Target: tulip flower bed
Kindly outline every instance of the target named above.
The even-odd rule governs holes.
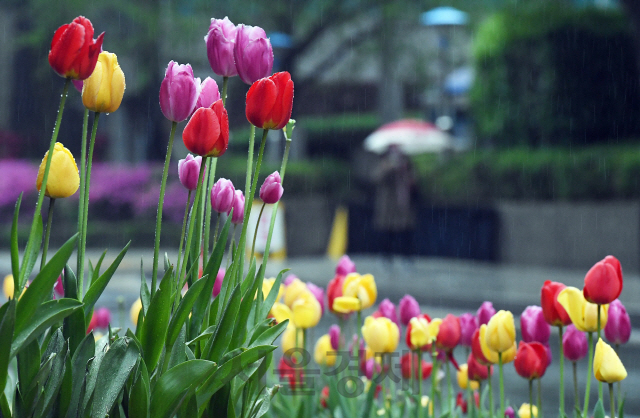
[[[600,338],[601,330],[615,345],[626,342],[630,329],[628,318],[617,298],[622,290],[621,264],[611,255],[595,265],[587,274],[583,291],[548,281],[542,286],[541,307],[530,307],[521,315],[522,341],[517,345],[513,313],[484,304],[476,314],[430,318],[409,295],[399,302],[399,319],[393,303],[384,299],[373,314],[363,318],[363,311],[374,307],[378,294],[373,275],[358,273],[348,257],[342,259],[327,290],[327,307],[341,322],[316,341],[313,357],[318,368],[310,366],[308,331],[319,323],[325,306],[324,289],[290,276],[264,277],[269,257],[255,258],[256,235],[248,236],[248,218],[257,191],[262,203],[258,224],[265,204],[273,204],[265,252],[268,256],[278,205],[283,194],[289,149],[295,122],[291,118],[294,84],[287,72],[272,74],[273,51],[263,29],[214,19],[204,40],[212,70],[224,79],[221,92],[213,78],[195,79],[191,66],[170,61],[159,89],[159,109],[172,124],[159,188],[150,287],[141,261],[140,297],[130,311],[136,329],[111,328],[109,313],[95,306],[128,250],[128,243],[111,264],[103,269],[104,255],[93,263],[85,261],[95,139],[100,118],[118,110],[125,91],[125,76],[114,53],[103,51],[104,33],[95,38],[92,22],[81,16],[54,32],[48,63],[65,81],[49,148],[33,180],[39,192],[26,242],[19,242],[19,221],[22,196],[17,198],[11,230],[11,274],[5,278],[4,289],[9,299],[0,310],[0,417],[138,417],[167,418],[228,416],[254,418],[265,416],[441,416],[514,416],[504,397],[503,369],[510,361],[529,384],[529,403],[520,407],[519,416],[534,416],[533,382],[544,377],[549,360],[550,325],[558,327],[565,354],[560,356],[562,382],[564,356],[574,362],[589,352],[585,403],[575,414],[604,417],[604,387],[597,402],[589,402],[591,377],[608,384],[612,416],[616,415],[614,383],[623,380],[627,374],[614,350]],[[229,142],[228,114],[225,106],[228,79],[236,75],[248,85],[245,114],[251,127],[244,190],[236,188],[231,180],[215,176],[218,159],[224,158]],[[178,163],[178,181],[184,187],[182,229],[175,261],[159,252],[170,162],[177,125],[187,120],[181,140],[191,153]],[[80,90],[85,108],[79,169],[71,152],[56,140],[71,82]],[[78,193],[77,230],[53,255],[48,254],[55,202]],[[258,184],[268,131],[282,130],[286,143],[280,170],[268,175],[258,192]],[[455,350],[459,344],[470,349],[464,365],[457,362]],[[283,357],[274,363],[275,340],[282,334]],[[408,351],[396,360],[401,335],[400,322]],[[258,154],[254,155],[255,127],[263,129]],[[276,362],[281,383],[267,382]],[[493,387],[492,373],[497,365],[499,387]],[[453,374],[464,392],[453,393]],[[347,338],[349,323],[356,327],[353,338]],[[319,373],[323,388],[311,385]],[[560,417],[566,415],[561,389]],[[399,367],[404,382],[392,373]],[[45,196],[48,210],[44,223]]]

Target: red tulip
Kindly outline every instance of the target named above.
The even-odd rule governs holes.
[[[246,116],[248,121],[258,128],[279,130],[286,126],[291,116],[293,96],[294,84],[288,72],[279,72],[267,78],[260,79],[253,83],[246,96]]]
[[[327,291],[326,291],[328,303],[329,310],[333,313],[337,315],[343,315],[333,310],[333,303],[335,298],[342,296],[343,289],[343,285],[345,280],[345,276],[340,275],[336,275],[329,283],[327,286]]]
[[[291,357],[287,356],[283,356],[280,360],[277,372],[278,371],[281,381],[288,380],[291,389],[294,390],[299,386],[299,380],[304,381],[304,375],[302,367],[297,365],[297,361]]]
[[[412,345],[411,340],[411,334],[412,326],[410,321],[407,325],[405,341],[410,350],[414,351],[419,349],[422,351],[430,351],[431,349],[431,344],[428,344],[421,347],[417,347]],[[423,318],[428,322],[431,322],[431,318],[429,315],[425,314],[420,314],[415,316]]]
[[[543,285],[541,292],[541,305],[544,318],[548,324],[555,326],[565,326],[571,324],[571,319],[566,311],[557,300],[558,294],[566,287],[564,284],[547,280]]]
[[[467,372],[469,380],[479,381],[486,380],[492,372],[491,366],[482,365],[475,357],[472,352],[468,357],[467,366]]]
[[[219,157],[227,150],[229,138],[229,124],[227,112],[222,103],[222,100],[218,100],[208,108],[200,108],[196,110],[184,129],[183,134],[183,142],[188,150],[197,155]]]
[[[456,406],[460,407],[461,410],[463,414],[467,413],[468,406],[467,401],[466,401],[462,392],[458,392],[457,396],[456,397]]]
[[[461,328],[459,318],[451,314],[448,314],[443,320],[440,326],[436,342],[436,346],[447,351],[453,350],[458,344],[461,338]]]
[[[472,337],[472,345],[471,345],[473,357],[482,365],[489,366],[492,364],[484,355],[481,348],[480,339],[480,331],[478,328],[474,333]]]
[[[548,364],[547,351],[543,344],[536,342],[528,343],[521,341],[515,358],[514,365],[517,373],[521,376],[527,379],[532,379],[541,378],[545,372]]]
[[[79,80],[83,80],[89,77],[94,71],[101,49],[103,41],[104,33],[100,34],[96,40],[93,39],[94,31],[93,27],[90,21],[83,16],[79,16],[73,20],[70,24],[66,24],[58,28],[53,37],[48,57],[50,65],[56,73],[63,77]]]
[[[406,353],[400,358],[401,374],[404,379],[410,379],[412,370],[415,378],[418,378],[418,355],[414,353]],[[423,380],[428,378],[431,374],[433,366],[432,363],[422,360],[421,368],[422,376]]]
[[[623,279],[621,266],[619,261],[613,256],[609,256],[594,265],[587,273],[585,277],[583,292],[585,299],[589,302],[596,304],[608,304],[618,298],[622,290],[623,284]]]
[[[322,389],[320,397],[320,403],[323,408],[327,408],[328,406],[327,402],[329,398],[329,388],[330,387],[326,386]]]

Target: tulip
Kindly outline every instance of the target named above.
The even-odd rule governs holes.
[[[398,322],[395,305],[387,298],[381,301],[377,311],[371,316],[378,317],[384,317],[388,318],[398,325]]]
[[[174,122],[180,122],[187,119],[193,112],[198,96],[198,86],[194,78],[192,69],[189,64],[183,65],[171,61],[168,66],[160,88],[160,105],[162,112],[167,119]]]
[[[263,278],[262,289],[263,299],[266,299],[271,290],[275,283],[276,279],[274,278],[265,278],[264,280]],[[276,298],[275,302],[279,302],[284,292],[284,285],[280,284]]]
[[[288,286],[293,280],[298,278],[299,277],[294,274],[288,274],[284,279],[282,283],[283,283],[284,286]]]
[[[276,321],[276,323],[281,323],[288,319],[291,322],[293,318],[293,314],[290,308],[282,303],[275,302],[271,308],[268,316],[274,318]]]
[[[564,356],[571,361],[575,362],[585,357],[588,351],[588,345],[587,338],[584,332],[579,331],[574,325],[569,325],[566,331],[563,335],[563,340],[562,340]]]
[[[330,367],[334,365],[336,361],[337,355],[331,344],[331,338],[327,333],[319,338],[315,346],[314,355],[314,359],[317,364],[324,366]]]
[[[343,295],[334,299],[333,307],[335,311],[342,313],[349,313],[353,311],[360,311],[369,308],[374,304],[377,297],[377,290],[374,278],[371,274],[361,275],[357,273],[350,273],[345,278],[343,286]]]
[[[54,292],[55,292],[57,296],[62,297],[64,296],[64,289],[62,280],[62,276],[59,276],[54,287]]]
[[[327,387],[326,385],[322,390],[321,392],[320,399],[320,403],[323,409],[324,408],[328,408],[328,404],[327,403],[329,399],[329,394],[330,394],[328,385]]]
[[[244,218],[245,198],[241,190],[235,189],[235,197],[233,201],[233,208],[232,206],[233,212],[231,222],[235,225],[241,224],[243,222]],[[229,214],[230,212],[226,213]]]
[[[546,321],[541,307],[533,305],[526,308],[520,317],[520,321],[523,340],[526,342],[532,342],[536,341],[544,344],[549,342],[550,334],[550,326]]]
[[[6,298],[8,299],[13,298],[14,292],[14,278],[12,274],[9,274],[4,277],[3,282],[3,292]]]
[[[400,357],[400,362],[401,374],[404,379],[410,379],[413,369],[413,377],[417,379],[418,378],[419,370],[421,370],[423,380],[428,378],[431,375],[433,367],[432,363],[422,360],[421,367],[418,367],[418,355],[414,353],[406,353]]]
[[[486,340],[487,347],[496,352],[504,352],[511,348],[514,345],[516,336],[515,333],[515,327],[513,315],[510,311],[501,310],[492,317],[487,325]]]
[[[467,364],[467,375],[469,380],[476,381],[480,382],[481,381],[488,379],[492,371],[491,366],[482,365],[476,358],[473,354],[469,354]]]
[[[133,324],[137,325],[140,312],[142,309],[142,303],[140,298],[138,298],[132,305],[130,311],[130,317]]]
[[[476,314],[478,321],[478,325],[488,324],[489,320],[496,314],[496,310],[494,308],[492,302],[486,301],[481,304],[481,305]]]
[[[80,93],[82,93],[83,86],[84,84],[83,80],[77,80],[73,79],[72,82],[73,85],[76,90]]]
[[[291,307],[296,299],[300,296],[303,292],[308,291],[307,285],[299,279],[295,278],[284,290],[284,298],[283,302],[288,306]]]
[[[461,364],[458,369],[456,373],[457,382],[461,390],[466,390],[469,385],[468,370],[468,364]],[[470,380],[471,389],[475,391],[479,388],[479,382],[472,380]]]
[[[405,295],[399,302],[399,306],[400,320],[403,325],[407,326],[412,318],[420,315],[420,307],[417,301],[413,297],[409,295]]]
[[[457,396],[456,397],[456,407],[459,407],[462,413],[466,415],[468,408],[468,404],[464,397],[464,396],[462,392],[458,392]],[[466,385],[465,388],[466,390]]]
[[[538,410],[536,405],[531,405],[528,403],[523,403],[519,409],[518,412],[518,417],[521,418],[532,418],[537,417],[538,415]],[[533,417],[531,415],[531,411],[533,411]]]
[[[494,363],[490,362],[484,355],[482,348],[482,344],[480,338],[480,329],[477,329],[474,333],[472,337],[472,343],[471,348],[473,357],[482,365],[488,366]]]
[[[281,381],[288,380],[291,389],[295,389],[298,385],[304,383],[304,371],[303,367],[297,365],[297,361],[293,358],[285,355],[280,360],[278,367],[278,371]]]
[[[226,272],[226,268],[219,268],[214,284],[212,292],[212,295],[214,298],[218,296],[221,290],[221,287],[223,283]]]
[[[596,345],[595,353],[593,363],[593,368],[595,377],[599,382],[614,383],[623,380],[627,377],[627,371],[613,348],[601,339],[599,339]]]
[[[88,109],[95,112],[114,112],[120,107],[125,89],[125,79],[124,74],[118,63],[116,55],[105,51],[100,53],[94,70],[90,77],[85,80],[83,85],[82,96],[83,105]]]
[[[237,75],[237,71],[235,63],[234,54],[237,32],[237,27],[226,17],[223,19],[216,19],[212,18],[208,33],[204,38],[207,50],[207,56],[211,67],[214,73],[224,77],[231,77]]]
[[[246,100],[246,116],[249,122],[258,128],[278,130],[287,125],[291,116],[294,88],[294,84],[288,72],[279,72],[270,77],[260,79],[253,84],[247,93]]]
[[[597,319],[597,312],[598,306],[587,301],[580,290],[574,287],[567,287],[558,294],[557,299],[560,304],[564,307],[576,328],[581,331],[586,332],[596,332],[598,328]],[[608,305],[603,305],[600,307],[601,317],[601,323],[600,327],[604,328],[607,322]]]
[[[195,154],[208,157],[218,157],[225,153],[228,147],[229,135],[229,124],[227,112],[223,105],[222,100],[218,100],[208,108],[198,108],[187,124],[182,134],[184,143],[187,149]]]
[[[523,341],[521,341],[517,351],[514,363],[515,369],[520,376],[530,380],[541,378],[544,374],[548,365],[547,352],[546,348],[541,343],[537,342],[528,343]]]
[[[235,194],[235,189],[231,181],[227,179],[221,178],[216,181],[211,190],[211,203],[212,209],[218,213],[229,213],[234,206]]]
[[[461,336],[461,329],[459,319],[455,316],[451,314],[446,315],[441,324],[437,335],[436,344],[437,347],[446,351],[452,351],[459,343]]]
[[[332,346],[333,350],[338,350],[340,346],[341,334],[341,330],[339,326],[334,324],[330,327],[329,332],[330,341]]]
[[[201,167],[202,157],[200,156],[193,157],[190,153],[186,155],[185,159],[180,159],[178,165],[178,169],[179,179],[182,185],[187,189],[192,191],[197,188],[199,172]]]
[[[466,347],[471,347],[472,341],[472,336],[479,326],[477,318],[473,314],[469,313],[465,313],[458,317],[460,324],[461,333],[460,344]]]
[[[336,275],[345,276],[350,273],[356,272],[356,268],[355,264],[348,255],[343,255],[339,260],[336,267]]]
[[[321,288],[310,282],[307,282],[307,288],[316,298],[320,305],[322,314],[324,314],[325,305],[324,300],[324,290]]]
[[[588,302],[601,305],[608,304],[619,297],[623,286],[623,279],[621,267],[619,262],[614,256],[608,256],[593,266],[587,273],[585,277],[583,292],[585,298]]]
[[[328,306],[330,311],[335,314],[340,314],[339,312],[335,311],[334,306],[334,302],[336,298],[342,296],[342,291],[345,279],[345,276],[337,275],[327,284],[327,294]]]
[[[617,299],[609,304],[608,313],[608,319],[605,327],[604,328],[604,333],[607,339],[612,343],[618,345],[627,343],[630,337],[631,329],[630,318],[623,304]]]
[[[281,342],[283,353],[288,354],[292,350],[302,347],[302,341],[296,329],[291,320],[282,335],[282,339]]]
[[[541,290],[541,305],[544,317],[547,323],[553,326],[565,326],[571,324],[571,319],[563,306],[558,302],[557,297],[562,290],[566,288],[564,284],[547,280],[544,284]]]
[[[284,190],[281,183],[282,181],[279,173],[277,171],[267,176],[260,189],[259,195],[261,200],[266,204],[273,204],[279,201],[282,196]]]
[[[237,32],[234,49],[234,56],[237,73],[241,80],[247,84],[251,84],[262,78],[267,77],[271,74],[273,65],[273,50],[270,42],[262,28],[240,24],[237,28]]]
[[[479,329],[479,340],[481,351],[483,355],[488,362],[492,364],[498,364],[499,361],[498,352],[489,346],[488,341],[488,325],[482,325]],[[502,363],[505,364],[510,362],[514,360],[517,350],[517,346],[514,339],[512,344],[507,350],[502,352]],[[476,355],[476,359],[480,360]]]
[[[194,108],[194,112],[199,108],[206,108],[211,106],[212,104],[221,99],[219,88],[215,80],[209,77],[208,77],[203,81],[201,82],[200,78],[195,78],[197,86],[197,91],[198,93],[195,107]]]
[[[442,320],[438,319],[431,320],[429,316],[425,314],[418,315],[420,316],[412,318],[408,325],[406,335],[406,342],[409,348],[413,351],[418,350],[425,351],[429,351],[433,342],[437,337]]]
[[[53,37],[48,57],[49,62],[54,71],[62,77],[80,80],[87,79],[93,72],[100,53],[103,41],[104,33],[100,34],[96,40],[93,39],[94,31],[93,27],[90,21],[81,15],[73,20],[70,24],[66,24],[58,28]]]
[[[505,410],[504,418],[515,418],[515,413],[514,409],[510,406],[508,406]]]
[[[106,328],[108,327],[111,320],[111,314],[108,308],[104,307],[98,309],[94,312],[93,317],[95,317],[96,321],[96,326],[99,328]]]
[[[80,180],[77,166],[74,158],[70,151],[57,141],[55,144],[46,187],[45,195],[51,198],[65,198],[74,194],[78,189]],[[39,168],[36,184],[37,191],[40,191],[49,152],[47,151],[44,156]]]
[[[315,327],[318,323],[321,317],[322,311],[319,303],[313,294],[309,290],[304,290],[293,303],[291,307],[293,318],[293,322],[296,327],[304,329]]]
[[[382,368],[380,364],[376,360],[373,356],[364,362],[364,373],[366,378],[370,380],[372,380],[374,376],[374,372],[376,376],[381,372]]]
[[[379,318],[375,318],[368,316],[365,320],[364,324],[362,327],[362,335],[367,345],[376,353],[389,353],[394,352],[398,344],[399,336],[399,330],[396,324],[387,318],[383,317]]]

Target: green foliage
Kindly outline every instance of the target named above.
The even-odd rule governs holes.
[[[505,10],[487,18],[479,27],[474,42],[476,81],[471,92],[471,104],[480,138],[485,142],[501,146],[524,145],[528,146],[589,144],[609,138],[627,137],[640,133],[640,85],[635,50],[627,21],[620,12],[600,9],[579,9],[555,4],[532,2]]]

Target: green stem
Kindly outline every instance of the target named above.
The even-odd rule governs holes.
[[[53,153],[58,134],[67,95],[69,85],[71,81],[68,77],[64,85],[58,112],[51,139],[48,154],[49,157],[46,162],[39,194],[30,231],[35,230],[38,218],[41,217],[41,210],[46,190]],[[25,262],[28,258],[24,256],[20,270],[19,287],[14,294],[20,295],[27,280],[26,273],[26,267]],[[27,242],[26,249],[31,247],[36,244],[31,242],[31,233]]]
[[[307,329],[303,327],[302,332],[302,344],[303,352],[307,353]],[[307,386],[303,384],[303,380],[306,379],[306,366],[307,362],[302,365],[302,377],[300,381],[300,387],[303,388]]]
[[[51,228],[53,211],[54,206],[56,199],[54,198],[50,198],[47,217],[47,222],[45,232],[43,251],[41,261],[40,270],[42,270],[46,262],[47,255],[50,237]]]
[[[611,414],[611,418],[616,418],[615,403],[614,394],[613,383],[609,383],[610,404]]]
[[[437,354],[432,354],[432,359],[433,365],[431,377],[431,385],[429,402],[433,407],[433,415],[428,411],[432,408],[429,405],[427,411],[429,416],[435,417],[436,411],[435,405],[436,383],[436,377],[438,373],[438,368],[439,366],[437,358]]]
[[[267,204],[263,203],[262,207],[261,207],[256,225],[255,229],[254,234],[251,251],[250,253],[250,257],[253,257],[255,253],[255,246],[258,230],[263,212],[266,205]],[[263,259],[269,258],[268,257],[268,256],[265,252]]]
[[[214,232],[214,237],[213,235],[214,244],[217,240],[219,229],[220,219],[220,215],[218,212],[216,220],[216,226]]]
[[[418,395],[420,401],[422,394],[422,366],[421,368],[422,362],[422,351],[420,350],[416,350],[417,352],[417,363],[416,370],[418,370],[417,378],[418,380]],[[412,379],[416,379],[416,375],[413,371],[414,369],[412,368]],[[413,362],[413,355],[411,358]]]
[[[538,418],[540,418],[542,417],[541,394],[542,390],[541,389],[541,380],[539,377],[537,380],[537,404],[538,414]]]
[[[498,361],[499,369],[499,375],[500,397],[500,413],[499,417],[503,417],[505,408],[504,403],[504,390],[503,371],[502,352],[498,352],[498,357],[499,363]]]
[[[83,119],[82,141],[81,148],[80,180],[79,191],[79,196],[77,229],[79,237],[78,240],[77,263],[77,268],[78,278],[82,277],[83,273],[85,250],[85,246],[82,235],[84,226],[84,198],[85,194],[86,172],[87,133],[88,129],[89,110],[85,108]]]
[[[577,411],[581,410],[579,408],[579,392],[578,387],[577,366],[577,362],[574,361],[572,362],[573,370],[574,394],[575,402],[575,408]]]
[[[564,355],[562,351],[563,339],[563,325],[558,325],[559,333],[560,355],[559,363],[560,371],[560,380],[559,387],[560,385],[559,398],[559,402],[560,406],[559,407],[561,416],[563,417],[565,412],[564,401],[565,388],[564,387]]]
[[[161,231],[162,216],[166,183],[168,175],[168,171],[172,150],[175,132],[177,126],[177,122],[172,122],[168,144],[162,176],[160,193],[157,211],[155,234],[154,253],[152,272],[151,297],[155,294],[157,282],[158,262],[159,251]],[[200,183],[200,178],[198,180]]]
[[[583,417],[587,418],[589,402],[590,388],[592,377],[591,378],[592,370],[591,372],[593,360],[593,333],[589,331],[588,336],[588,346],[589,344],[588,353],[588,363],[587,378],[586,385],[584,407],[583,412]]]
[[[223,106],[227,105],[226,104],[227,94],[228,82],[228,78],[230,77],[224,76],[223,79],[223,84],[221,98],[223,102]]]
[[[248,152],[247,163],[247,169],[245,181],[245,196],[246,200],[250,200],[249,194],[252,176],[253,164],[254,147],[255,137],[255,126],[251,124],[250,127],[250,132]],[[250,216],[246,211],[244,216]]]
[[[88,214],[90,187],[93,155],[95,144],[95,140],[100,116],[100,112],[95,112],[87,159],[87,167],[85,185],[83,211],[84,211],[83,218],[82,240],[83,250],[83,260],[86,249],[88,218]],[[84,260],[81,266],[81,274],[78,275],[78,299],[82,300],[83,296],[84,274]]]
[[[621,385],[621,381],[618,381],[617,386],[617,397],[618,405],[620,405],[622,401],[622,394]],[[617,355],[619,356],[619,344],[615,344],[614,348]]]
[[[212,188],[214,183],[215,174],[217,163],[217,158],[213,158],[211,162],[210,167],[208,173],[208,181],[206,194],[204,195],[204,199],[206,210],[205,220],[204,235],[204,245],[203,266],[205,261],[204,257],[207,257],[209,253],[210,237],[210,229],[212,210],[211,201],[210,197]]]
[[[529,407],[530,417],[534,418],[533,407],[533,380],[531,379],[529,379]]]
[[[490,405],[489,406],[490,410],[489,417],[493,418],[494,414],[495,407],[494,406],[494,399],[492,389],[492,377],[490,372],[488,376],[489,394],[489,401]]]
[[[601,305],[597,303],[597,338],[596,342],[600,341],[601,335]],[[601,381],[598,381],[598,389],[599,399],[603,404],[604,406],[603,391],[603,386]]]
[[[450,371],[450,361],[446,361],[445,364],[446,371],[447,387],[447,412],[450,413],[451,411],[451,407],[452,389]]]
[[[191,198],[192,190],[189,190],[188,194],[188,198],[185,206],[185,210],[180,238],[179,249],[178,256],[176,264],[176,272],[175,270],[176,278],[176,286],[179,286],[181,279],[178,275],[180,270],[180,266],[182,254],[183,246],[185,238],[186,228],[187,219],[189,215],[189,210]],[[178,295],[180,292],[180,288],[177,288],[176,302],[178,299]]]

